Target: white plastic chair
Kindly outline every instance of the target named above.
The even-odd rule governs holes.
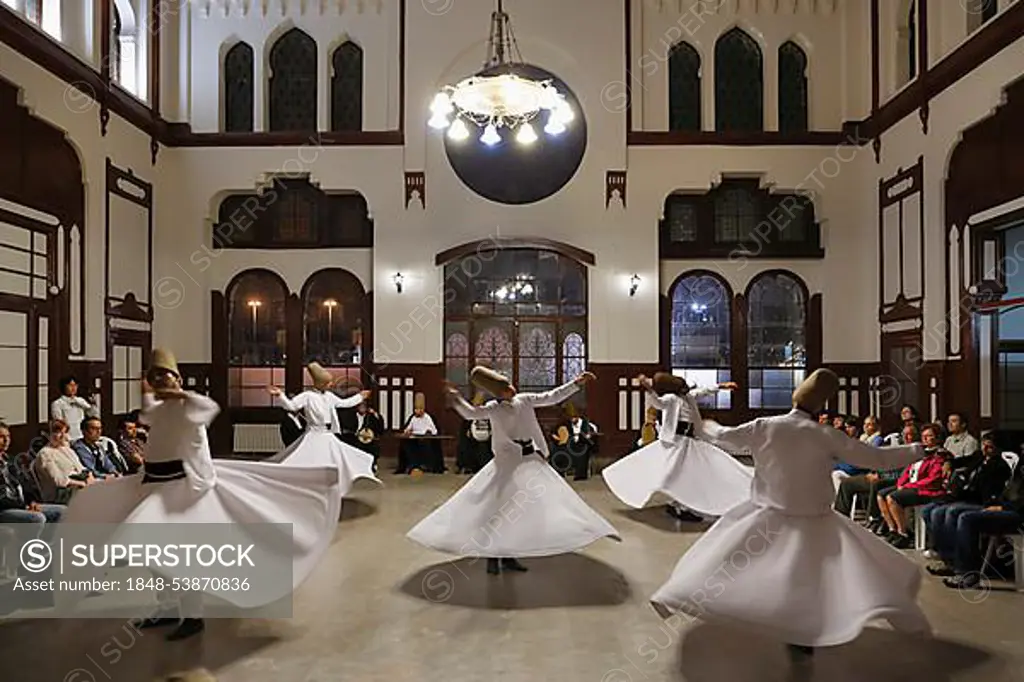
[[[1017,465],[1019,461],[1019,455],[1011,451],[1005,451],[1001,453],[1004,460],[1009,466],[1011,470],[1015,470]]]
[[[890,434],[886,436],[883,440],[885,446],[896,446],[900,445],[901,433],[896,432]]]

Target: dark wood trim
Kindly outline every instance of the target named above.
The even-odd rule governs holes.
[[[748,307],[749,299],[745,292],[734,295],[732,306],[732,328],[730,353],[731,367],[731,379],[741,385],[740,389],[733,392],[731,408],[728,412],[747,416],[750,412],[748,380],[749,376],[748,335]]]
[[[149,64],[150,70],[149,80],[151,109],[155,117],[162,119],[161,96],[161,35],[164,17],[161,15],[162,3],[156,2],[151,2],[149,24],[151,33],[149,42],[150,56]],[[159,141],[156,134],[151,134],[151,162],[155,165],[159,147]]]
[[[871,58],[871,115],[873,116],[878,112],[880,103],[880,0],[871,0],[870,10]]]
[[[929,69],[929,63],[928,0],[916,0],[918,16],[916,24],[918,32],[917,44],[918,48],[918,77],[926,79]],[[918,110],[924,134],[928,133],[929,97],[927,91],[925,91]]]
[[[397,132],[402,139],[402,144],[404,144],[406,98],[406,58],[407,36],[407,8],[408,0],[401,0],[399,7],[399,86],[398,105],[399,111]]]
[[[285,347],[286,351],[285,366],[285,392],[290,395],[298,394],[303,390],[304,310],[304,300],[294,293],[289,293],[286,300],[285,311],[285,328],[286,332]],[[232,408],[233,412],[238,408]],[[230,328],[231,319],[228,323]]]
[[[626,98],[625,111],[625,129],[627,145],[631,144],[630,139],[634,136],[632,117],[632,86],[633,82],[632,67],[632,0],[624,0],[624,11],[625,77],[625,90],[624,94]]]
[[[101,134],[106,135],[110,115],[109,104],[109,96],[112,91],[111,64],[111,31],[113,18],[112,13],[112,2],[108,0],[100,0],[100,77],[103,89],[99,91]]]
[[[172,147],[281,147],[294,146],[298,147],[357,146],[403,146],[405,142],[403,131],[336,131],[304,132],[282,131],[193,133],[189,124],[185,123],[169,124],[164,143]]]
[[[229,453],[233,451],[233,434],[232,417],[227,409],[228,401],[228,359],[229,348],[228,303],[224,293],[214,290],[211,294],[211,363],[209,373],[209,396],[223,407],[210,428],[210,443],[212,451],[216,453]]]
[[[586,265],[595,266],[596,259],[593,253],[565,243],[549,239],[536,237],[524,237],[522,238],[490,238],[467,243],[447,249],[437,254],[435,258],[435,266],[442,266],[455,260],[474,254],[481,255],[509,249],[536,249],[554,252]]]
[[[153,204],[153,185],[137,177],[131,169],[122,169],[114,165],[109,156],[106,160],[104,230],[104,292],[107,315],[142,321],[152,322],[153,282],[152,276],[154,259],[153,254],[154,229]],[[110,295],[111,273],[110,253],[111,235],[111,196],[115,196],[145,209],[147,218],[146,251],[148,279],[146,292],[126,292],[124,299]],[[120,182],[125,182],[140,190],[143,196],[139,197],[118,187]],[[140,306],[135,297],[145,294],[145,299]],[[145,317],[139,317],[139,313],[144,313]]]
[[[823,298],[821,292],[812,295],[807,302],[806,315],[806,370],[808,374],[821,367],[823,363]]]
[[[858,139],[850,136],[846,131],[810,131],[795,133],[785,133],[777,131],[754,131],[750,132],[730,131],[628,131],[627,136],[627,146],[814,146],[834,146],[856,144]]]

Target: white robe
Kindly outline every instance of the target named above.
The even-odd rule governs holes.
[[[159,402],[145,395],[143,419],[151,425],[146,455],[147,464],[181,460],[187,476],[171,481],[144,484],[142,474],[101,481],[76,493],[62,517],[62,528],[70,524],[123,524],[107,541],[111,543],[133,542],[132,524],[292,524],[292,539],[274,547],[293,563],[292,582],[261,590],[208,592],[240,608],[260,607],[286,597],[308,577],[332,542],[340,514],[336,467],[295,467],[252,462],[212,460],[206,430],[220,410],[216,402],[204,396],[190,392],[186,398]],[[80,592],[58,591],[58,598],[71,605],[86,595]],[[167,578],[190,577],[190,573],[166,566],[160,570]],[[86,569],[72,579],[102,578],[102,568],[93,576]]]
[[[652,596],[652,605],[666,619],[672,611],[758,630],[792,644],[816,647],[838,645],[856,638],[868,621],[885,617],[895,628],[926,633],[930,628],[915,599],[922,579],[918,565],[859,525],[831,510],[834,496],[830,475],[835,462],[843,461],[874,470],[907,465],[924,455],[919,445],[890,448],[873,448],[832,428],[819,425],[805,412],[794,410],[785,415],[754,420],[737,428],[726,428],[709,421],[704,424],[705,435],[728,450],[751,452],[756,463],[751,500],[728,512],[682,556],[669,580]]]
[[[455,555],[493,558],[547,556],[575,551],[603,537],[620,539],[616,530],[584,502],[542,456],[548,454],[545,440],[534,411],[536,407],[557,405],[571,396],[579,388],[574,382],[539,394],[522,393],[507,401],[492,401],[482,406],[472,406],[460,397],[455,398],[455,410],[466,420],[487,419],[491,423],[493,459],[439,508],[426,517],[407,534],[409,538],[427,547]],[[525,456],[517,440],[531,442],[538,453]]]
[[[355,407],[364,400],[360,394],[344,399],[329,391],[323,392],[314,390],[303,392],[290,399],[283,394],[276,397],[284,409],[293,413],[301,410],[305,416],[307,424],[306,432],[286,449],[266,460],[270,462],[282,462],[291,466],[306,467],[337,466],[339,473],[339,489],[341,496],[347,495],[356,479],[369,479],[379,484],[383,483],[373,474],[373,457],[369,454],[342,442],[331,431],[337,431],[337,410]]]
[[[694,425],[695,432],[699,434],[701,429],[700,415],[696,397],[717,392],[717,388],[692,391],[683,396],[671,394],[660,397],[649,391],[647,397],[648,406],[661,410],[664,416],[657,440],[622,458],[602,470],[602,476],[611,491],[625,504],[636,509],[644,507],[655,493],[663,494],[689,509],[712,516],[720,516],[737,505],[749,499],[753,470],[713,445],[693,437],[677,434],[676,423],[688,422]]]

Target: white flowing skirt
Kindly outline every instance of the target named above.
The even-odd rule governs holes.
[[[602,475],[610,490],[626,505],[638,509],[644,507],[655,493],[662,493],[689,509],[712,516],[720,516],[737,505],[750,499],[753,470],[710,443],[686,436],[679,436],[674,444],[669,445],[657,440],[626,456],[602,470]]]
[[[492,558],[548,556],[571,552],[584,547],[603,537],[621,540],[613,526],[587,505],[563,478],[540,455],[499,454],[442,505],[409,531],[407,537],[427,547],[454,555]]]
[[[339,489],[342,497],[348,495],[356,479],[367,479],[383,485],[379,478],[373,473],[373,456],[342,442],[332,433],[326,430],[310,429],[287,448],[265,461],[275,463],[282,463],[295,467],[312,467],[337,466],[339,474]]]
[[[855,639],[869,621],[882,617],[899,629],[914,632],[927,632],[931,629],[915,600],[922,579],[917,564],[854,522],[831,511],[817,516],[792,516],[748,502],[730,511],[700,538],[679,561],[670,579],[651,598],[654,608],[667,619],[673,612],[757,630],[791,644],[815,647],[839,645]]]
[[[341,510],[341,499],[337,484],[337,470],[332,467],[295,467],[252,462],[214,461],[215,480],[204,486],[188,478],[160,483],[142,483],[142,474],[102,481],[76,492],[62,517],[61,528],[73,524],[121,524],[105,542],[113,544],[139,542],[130,528],[134,524],[291,524],[291,536],[267,548],[292,563],[292,583],[261,586],[259,590],[218,592],[215,596],[241,608],[249,609],[267,605],[287,596],[310,575],[333,541]],[[164,565],[159,572],[167,578],[188,577],[193,574]],[[80,593],[57,592],[72,604],[86,595]],[[86,575],[84,570],[73,579],[103,578],[102,570],[92,569],[95,574]]]

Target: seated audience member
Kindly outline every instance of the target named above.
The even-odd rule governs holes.
[[[869,415],[863,419],[863,430],[860,436],[861,442],[876,447],[881,447],[884,442],[883,438],[879,431],[877,420],[873,415]]]
[[[99,418],[87,417],[82,424],[82,438],[72,443],[72,448],[85,468],[89,470],[96,478],[114,477],[119,476],[127,470],[127,466],[113,442],[102,435],[102,423]]]
[[[867,526],[876,532],[886,528],[885,522],[882,518],[877,503],[877,491],[896,485],[902,470],[895,470],[883,470],[845,478],[841,482],[834,507],[838,512],[848,517],[852,510],[854,496],[862,496],[867,498]],[[918,442],[919,436],[916,427],[911,424],[903,428],[901,440],[908,444]]]
[[[906,509],[937,501],[946,496],[944,483],[947,471],[946,462],[949,457],[948,453],[937,445],[939,428],[935,425],[927,425],[921,429],[921,437],[926,452],[925,457],[907,467],[900,476],[895,486],[880,490],[877,497],[879,507],[889,533],[889,541],[898,549],[905,549],[912,546],[912,541],[908,532]]]
[[[832,421],[832,425],[836,430],[845,431],[847,416],[839,414],[834,414]]]
[[[140,442],[144,445],[148,442],[148,437],[149,427],[140,419],[141,415],[141,411],[137,409],[128,414],[128,419],[135,424],[136,430],[136,436]]]
[[[838,462],[834,467],[832,474],[833,483],[837,494],[843,480],[849,477],[863,475],[869,472],[865,469],[843,462]],[[851,416],[843,418],[843,430],[850,438],[859,438],[856,418]]]
[[[847,416],[844,422],[844,430],[846,434],[852,438],[860,438],[860,430],[857,417],[853,416]]]
[[[947,489],[951,500],[945,503],[931,503],[920,510],[929,532],[929,549],[933,551],[937,558],[952,558],[957,520],[962,513],[979,510],[997,503],[1012,474],[1011,469],[999,452],[992,437],[987,436],[982,439],[982,457],[973,468],[956,471],[948,478]],[[954,574],[951,562],[939,567],[929,567],[929,571],[934,575],[950,576]]]
[[[456,468],[459,473],[474,474],[481,470],[493,457],[493,453],[491,449],[491,428],[489,420],[463,420],[460,430],[456,463]],[[482,393],[475,393],[472,403],[476,407],[484,404],[486,400]]]
[[[68,425],[70,442],[74,442],[82,437],[81,424],[86,416],[100,417],[99,409],[91,399],[87,400],[78,395],[78,383],[74,377],[69,376],[61,379],[59,385],[61,396],[52,402],[50,418],[54,420],[59,420]]]
[[[947,426],[949,434],[942,446],[953,456],[953,468],[957,469],[975,466],[979,458],[967,459],[978,454],[979,449],[978,442],[968,431],[968,423],[966,418],[962,413],[952,412],[947,416]]]
[[[435,439],[417,439],[423,436],[436,436],[438,431],[433,419],[425,410],[425,396],[421,392],[414,395],[414,411],[403,427],[403,434],[406,438],[401,441],[399,449],[399,462],[396,474],[410,473],[414,470],[418,469],[424,472],[443,473],[445,469],[440,441]]]
[[[900,414],[901,424],[900,434],[903,435],[905,427],[909,426],[913,426],[918,433],[921,429],[921,422],[916,408],[909,404],[905,404],[901,408]],[[908,443],[899,442],[899,444],[904,445]]]
[[[953,575],[944,579],[945,586],[957,589],[975,588],[980,581],[983,562],[981,535],[1019,534],[1024,517],[1024,459],[1022,457],[1013,473],[1012,478],[997,500],[981,509],[967,511],[958,515],[952,539],[944,538],[939,545],[944,553],[942,560],[953,569]],[[944,532],[950,532],[950,526],[946,525]]]
[[[20,480],[21,473],[13,460],[8,454],[11,438],[9,427],[0,421],[0,523],[12,523],[31,524],[32,531],[22,541],[40,537],[47,523],[58,523],[66,507],[58,504],[44,504],[27,501]]]
[[[819,425],[831,425],[833,416],[829,410],[823,410],[818,413],[817,418]]]
[[[121,473],[133,474],[139,472],[144,465],[145,453],[145,443],[139,436],[140,431],[137,422],[133,419],[132,414],[119,419],[116,448],[122,457],[127,470]]]
[[[39,451],[34,464],[44,502],[65,503],[73,491],[91,484],[98,480],[84,466],[69,444],[69,429],[67,424],[60,420],[54,420],[50,423],[48,444]]]
[[[354,409],[338,409],[338,420],[341,427],[340,437],[342,441],[371,455],[374,461],[373,470],[377,471],[377,464],[380,454],[380,438],[385,429],[383,420],[373,408],[364,401],[358,404]]]

